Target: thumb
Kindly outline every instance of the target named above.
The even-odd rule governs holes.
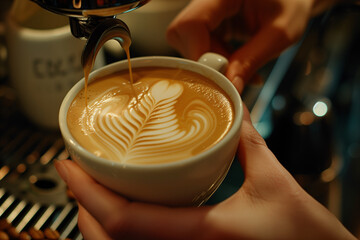
[[[269,148],[267,146],[265,141],[262,137],[257,131],[254,127],[251,121],[249,112],[245,106],[244,109],[244,114],[243,121],[241,129],[241,135],[239,144],[238,149],[238,157],[243,170],[245,175],[245,179],[251,180],[261,181],[265,176],[270,175],[282,175],[284,171],[283,168]]]

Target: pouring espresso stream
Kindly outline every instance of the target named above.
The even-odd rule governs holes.
[[[132,67],[131,69],[130,53],[131,37],[129,29],[125,23],[119,19],[115,18],[109,18],[100,23],[94,30],[87,41],[87,42],[82,54],[82,65],[84,70],[85,86],[85,95],[86,107],[87,105],[87,87],[89,79],[89,75],[94,65],[95,60],[98,53],[101,48],[108,40],[113,39],[119,42],[119,43],[124,50],[126,54],[128,62],[128,66],[131,86],[133,84]]]

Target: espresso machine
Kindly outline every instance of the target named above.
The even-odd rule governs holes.
[[[40,6],[52,12],[63,15],[68,16],[72,34],[76,37],[88,39],[92,32],[103,22],[109,19],[115,19],[116,15],[134,10],[146,4],[149,0],[108,0],[104,1],[90,0],[31,0]],[[127,28],[126,24],[122,22],[123,26]]]
[[[69,17],[69,23],[72,35],[77,38],[88,40],[83,50],[81,62],[84,69],[90,69],[88,71],[92,70],[97,54],[104,44],[104,43],[111,39],[118,41],[122,48],[128,48],[131,43],[131,35],[128,26],[121,20],[115,17],[116,15],[129,12],[138,8],[145,4],[150,0],[107,0],[103,1],[93,0],[30,0],[49,11]]]

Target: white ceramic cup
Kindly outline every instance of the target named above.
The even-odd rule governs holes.
[[[219,85],[229,96],[234,105],[235,111],[232,127],[222,140],[210,149],[190,158],[168,163],[146,165],[126,164],[103,159],[92,154],[78,144],[70,132],[67,125],[67,116],[68,108],[79,91],[84,88],[84,78],[76,84],[65,97],[60,109],[59,116],[60,129],[71,158],[76,162],[89,174],[100,183],[130,199],[173,206],[201,205],[212,195],[224,179],[233,160],[238,144],[240,136],[240,130],[243,114],[242,102],[239,94],[230,81],[222,74],[213,68],[199,62],[173,57],[143,57],[131,59],[132,68],[143,67],[171,67],[189,70],[201,74]],[[91,73],[90,78],[105,76],[120,70],[128,69],[128,62],[124,60],[104,67]],[[201,62],[207,63],[220,69],[228,62],[216,54],[208,53],[201,58]]]
[[[10,82],[16,91],[20,106],[26,116],[34,123],[42,127],[54,129],[58,129],[58,113],[62,100],[71,87],[83,76],[83,70],[81,64],[81,57],[83,48],[86,42],[75,38],[71,33],[67,17],[61,16],[47,11],[43,9],[39,9],[23,23],[18,23],[10,14],[6,19],[6,41],[8,52],[9,70]],[[96,66],[102,66],[104,61],[99,54]]]

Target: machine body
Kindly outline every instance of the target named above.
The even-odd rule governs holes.
[[[68,16],[70,20],[70,25],[72,33],[75,37],[88,39],[91,34],[97,26],[104,20],[110,18],[115,18],[115,16],[119,14],[128,12],[138,8],[145,4],[150,0],[101,0],[103,1],[95,0],[30,0],[36,3],[40,6],[52,12],[63,15]]]

